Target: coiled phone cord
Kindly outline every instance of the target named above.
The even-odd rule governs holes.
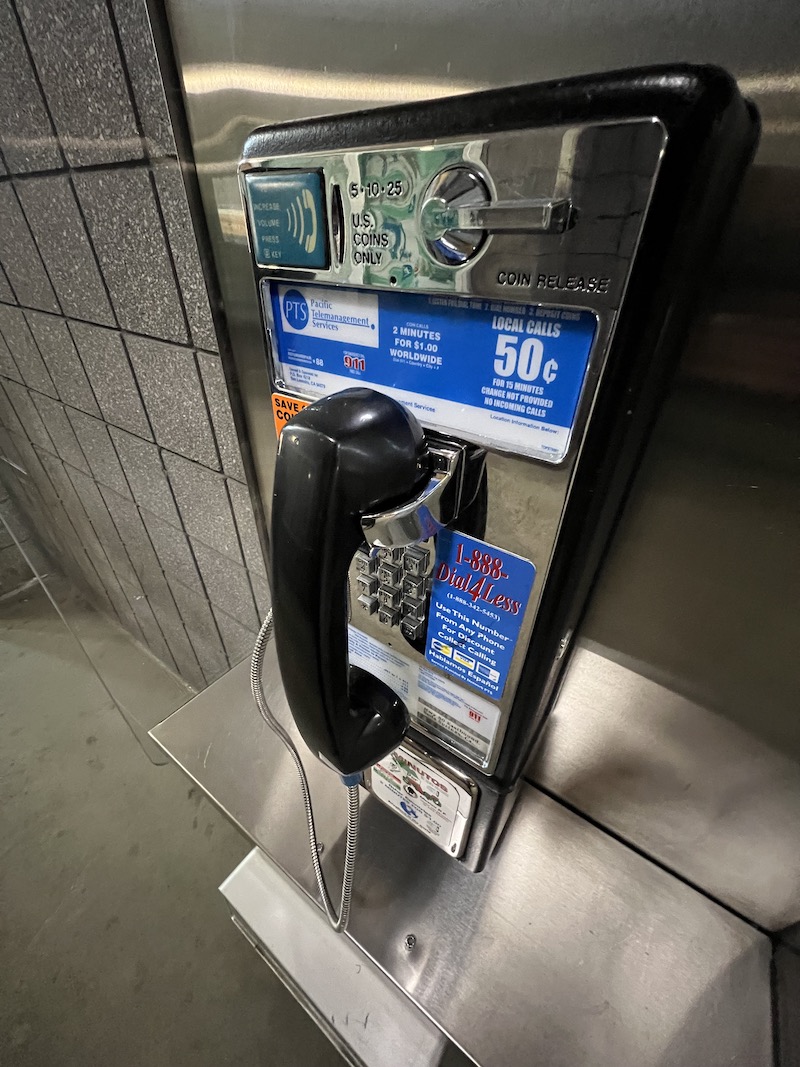
[[[359,828],[360,806],[358,785],[347,785],[348,805],[345,855],[340,906],[338,916],[335,911],[329,895],[321,865],[309,785],[301,759],[292,738],[271,710],[264,694],[262,676],[264,656],[273,633],[273,613],[270,609],[260,629],[252,655],[250,673],[252,695],[262,717],[283,743],[293,760],[300,782],[307,824],[313,866],[319,891],[329,923],[336,932],[345,932],[349,920]]]

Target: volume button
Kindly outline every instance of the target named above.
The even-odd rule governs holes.
[[[340,186],[333,183],[331,190],[331,220],[334,256],[338,267],[343,263],[345,248],[345,232],[343,202]]]

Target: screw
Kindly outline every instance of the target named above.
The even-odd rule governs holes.
[[[405,936],[404,942],[405,948],[410,951],[415,947],[417,941],[416,936],[412,933]]]
[[[573,631],[570,629],[562,638],[559,643],[556,655],[556,659],[560,659],[564,655],[571,641]]]

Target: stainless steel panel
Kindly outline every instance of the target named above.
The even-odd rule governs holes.
[[[334,933],[325,917],[258,849],[253,849],[220,887],[240,929],[342,1053],[360,1067],[392,1067],[399,1063],[421,1067],[438,1067],[448,1043],[444,1036],[351,941]]]
[[[787,944],[793,947],[796,952],[800,955],[800,922],[795,921],[780,930],[780,938]]]
[[[798,755],[796,638],[796,514],[792,512],[797,429],[789,402],[799,391],[796,356],[800,340],[800,79],[800,27],[795,0],[775,0],[765,7],[741,0],[635,4],[621,0],[597,6],[571,0],[559,5],[502,0],[486,7],[464,0],[396,5],[352,1],[254,4],[242,0],[167,0],[204,201],[232,335],[257,465],[265,479],[274,442],[262,343],[235,171],[245,136],[259,124],[496,86],[654,62],[716,62],[731,70],[762,112],[763,138],[724,246],[710,270],[678,385],[660,423],[589,614],[586,633],[650,677],[698,702],[697,724],[712,711],[792,759]],[[669,808],[655,802],[665,787],[639,750],[629,775],[641,777],[647,820],[628,812],[644,847],[659,849],[666,839],[677,868],[700,873],[705,863],[699,852],[719,830],[719,800],[710,787],[698,816],[709,832],[699,842],[689,818],[678,824]],[[762,885],[742,886],[741,853],[763,833],[763,820],[748,818],[744,802],[728,813],[728,827],[739,827],[741,848],[718,848],[713,891],[743,902],[750,893],[759,915],[778,914],[787,905],[786,884],[772,869]],[[626,806],[626,790],[609,797],[596,789],[580,794],[601,821]],[[497,472],[508,498],[507,522],[532,521],[526,506],[515,499],[512,472]],[[725,762],[712,744],[702,751],[708,784],[725,779]],[[583,702],[575,705],[568,736],[580,736]],[[592,737],[585,733],[577,744],[588,753]],[[608,791],[619,791],[625,781],[616,774]],[[791,833],[777,853],[795,846]]]
[[[796,457],[800,448],[800,423],[796,404],[787,397],[713,388],[706,383],[684,381],[677,386],[664,410],[584,623],[583,635],[630,658],[639,671],[719,713],[780,753],[800,761],[800,660],[796,654],[800,641],[800,489]],[[761,371],[761,348],[754,348],[749,374],[755,380]],[[768,332],[771,320],[764,315],[760,328]]]
[[[641,675],[635,663],[614,661],[599,648],[582,645],[574,653],[554,711],[528,769],[527,779],[552,791],[694,883],[763,926],[778,931],[800,921],[800,768],[790,753],[784,753],[723,716]]]
[[[495,857],[482,875],[473,875],[426,841],[370,796],[362,805],[362,835],[349,936],[439,1026],[480,1065],[510,1067],[540,1063],[553,1067],[668,1067],[742,1065],[757,1067],[772,1063],[768,938],[534,789],[526,785]],[[310,895],[313,879],[298,785],[289,757],[257,714],[250,697],[247,666],[244,662],[152,731],[157,742],[286,873]],[[304,750],[331,885],[342,860],[345,794],[335,774]],[[282,691],[273,682],[267,695],[284,722],[289,718]]]

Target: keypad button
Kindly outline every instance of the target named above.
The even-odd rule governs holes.
[[[359,608],[367,615],[376,615],[379,622],[388,627],[398,626],[406,639],[415,644],[424,639],[427,601],[430,585],[429,569],[432,556],[431,549],[419,543],[402,548],[376,548],[371,551],[365,543],[356,553],[354,559],[356,575],[355,591]]]
[[[426,592],[426,578],[412,576],[407,574],[404,578],[402,587],[404,595],[419,599],[423,599]]]
[[[359,574],[357,581],[361,593],[373,596],[376,594],[378,587],[378,580],[376,576],[368,574]]]
[[[424,625],[424,621],[411,618],[403,618],[400,625],[401,633],[410,641],[414,641],[419,640],[422,636]]]
[[[399,605],[401,595],[400,590],[381,586],[378,590],[378,599],[382,605],[394,608]]]
[[[355,553],[355,569],[358,574],[374,574],[378,565],[376,559],[371,558],[368,552],[360,550]]]
[[[404,616],[418,620],[424,620],[425,601],[413,598],[405,597],[402,602],[402,611]]]
[[[396,563],[402,561],[403,549],[380,547],[377,552],[377,556],[381,561],[392,562]]]
[[[401,578],[401,571],[400,567],[390,563],[382,562],[377,570],[378,579],[381,585],[391,586],[395,587],[399,586]]]
[[[364,613],[368,615],[374,614],[378,606],[378,602],[376,598],[365,594],[362,594],[357,601]]]
[[[423,576],[427,568],[430,556],[428,550],[417,546],[412,546],[407,548],[404,554],[404,567],[406,572],[413,576]]]

